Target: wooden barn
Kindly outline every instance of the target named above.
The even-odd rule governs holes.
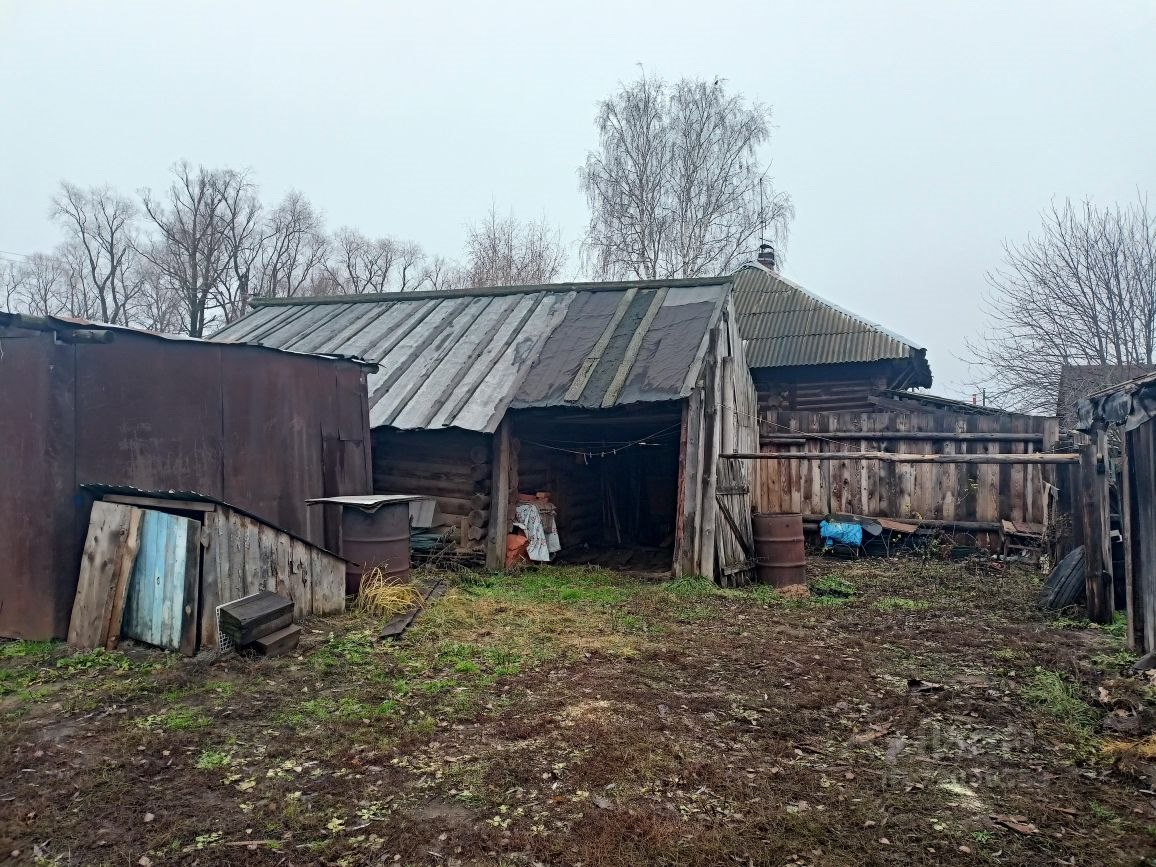
[[[878,411],[894,409],[893,398],[908,389],[931,387],[932,377],[925,350],[909,340],[825,300],[759,262],[751,262],[733,274],[736,311],[761,409],[776,411]]]
[[[459,544],[495,568],[504,564],[507,540],[520,502],[533,498],[548,505],[566,559],[711,576],[730,584],[746,581],[751,533],[746,463],[716,459],[720,452],[749,452],[758,447],[754,392],[738,330],[730,277],[488,288],[462,291],[257,300],[254,311],[212,338],[296,351],[354,355],[380,364],[368,382],[375,491],[431,495],[459,529]]]

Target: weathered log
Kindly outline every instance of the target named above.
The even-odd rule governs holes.
[[[751,460],[803,460],[828,461],[872,460],[893,463],[987,464],[1070,464],[1079,462],[1079,453],[980,454],[906,454],[848,451],[844,452],[739,453],[719,454],[720,458]]]

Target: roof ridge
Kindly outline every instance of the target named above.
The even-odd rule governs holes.
[[[611,281],[573,281],[560,283],[478,287],[454,290],[426,290],[340,295],[286,297],[258,297],[250,299],[251,307],[368,303],[387,301],[408,301],[450,298],[498,296],[519,294],[616,291],[632,288],[651,289],[722,285],[734,282],[734,274],[709,277]]]

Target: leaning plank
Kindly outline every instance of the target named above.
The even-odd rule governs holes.
[[[197,596],[200,568],[199,552],[201,523],[187,518],[145,509],[142,521],[140,549],[134,566],[125,608],[122,631],[125,636],[166,649],[188,653],[195,652]]]
[[[97,501],[93,504],[87,538],[82,557],[79,578],[68,635],[69,646],[85,650],[108,646],[110,640],[114,648],[119,634],[129,582],[139,547],[142,511],[135,507]]]

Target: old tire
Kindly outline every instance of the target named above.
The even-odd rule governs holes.
[[[1058,563],[1046,579],[1039,596],[1039,606],[1046,610],[1057,611],[1077,603],[1082,597],[1085,591],[1084,566],[1085,562],[1084,547],[1080,546],[1073,550]]]

